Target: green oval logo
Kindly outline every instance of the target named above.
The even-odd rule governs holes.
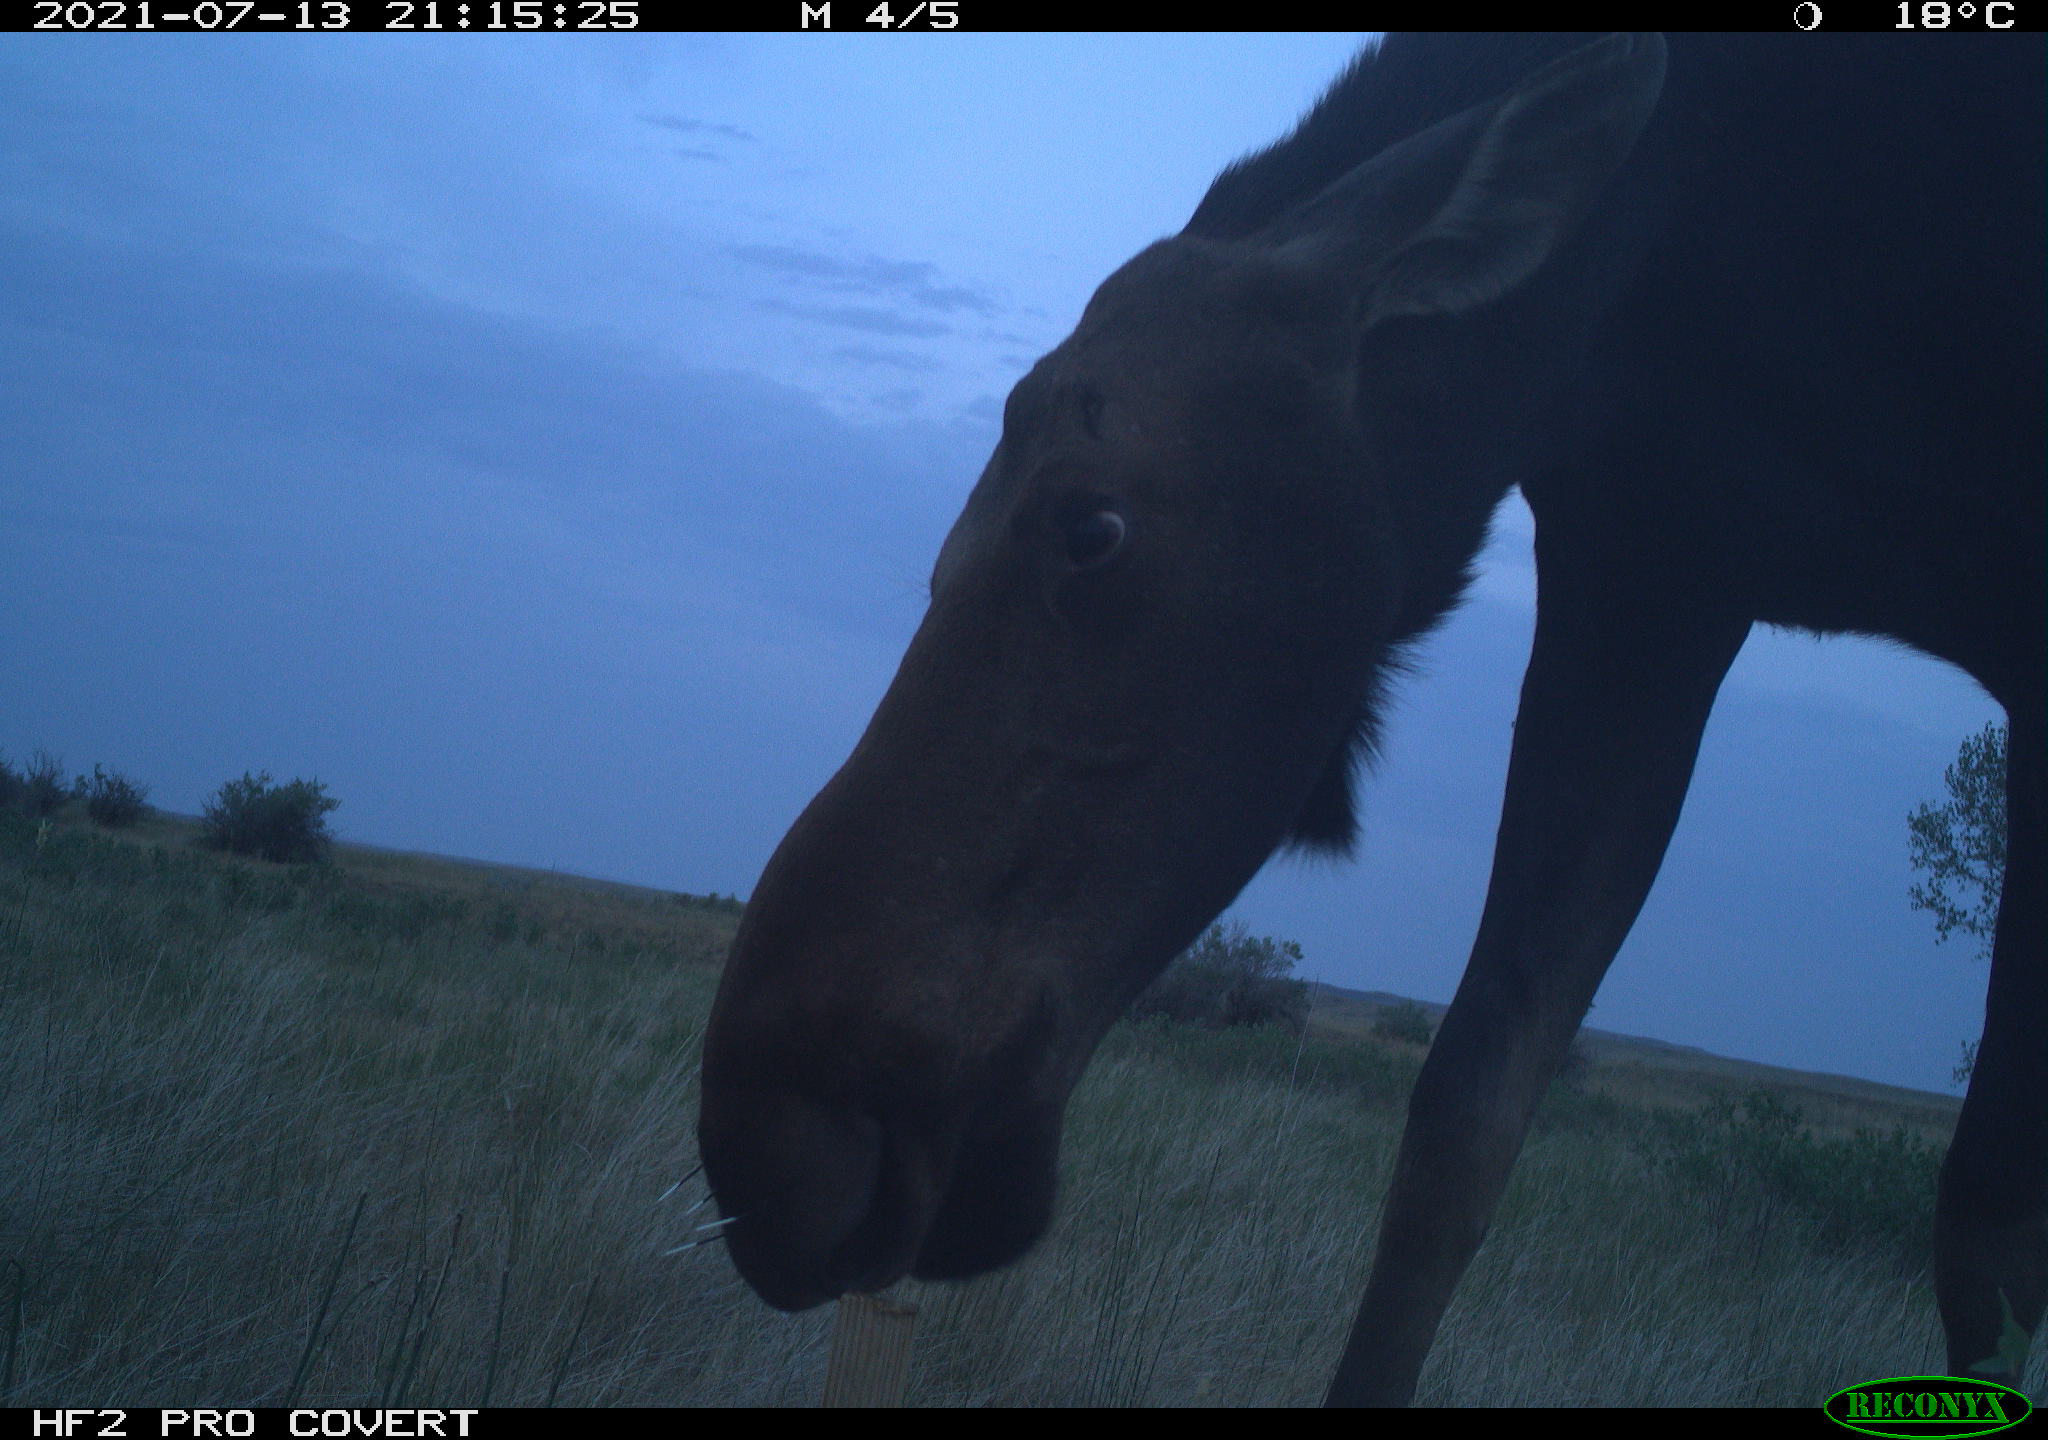
[[[1909,1376],[1867,1381],[1834,1393],[1823,1406],[1827,1416],[1848,1428],[1869,1435],[1918,1440],[1922,1437],[1962,1437],[1984,1435],[2016,1425],[2032,1412],[2032,1403],[2022,1391],[1987,1380],[1950,1376]]]

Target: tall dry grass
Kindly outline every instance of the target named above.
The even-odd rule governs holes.
[[[197,852],[162,830],[134,843],[0,815],[0,1217],[0,1402],[21,1405],[754,1405],[816,1402],[829,1315],[778,1316],[745,1292],[715,1245],[669,1255],[709,1213],[686,1214],[699,1184],[661,1198],[691,1166],[697,1051],[731,908],[361,852],[320,870],[289,870]],[[967,1286],[903,1286],[923,1311],[909,1398],[919,1404],[1305,1404],[1319,1399],[1361,1284],[1413,1061],[1368,1044],[1155,1025],[1119,1027],[1075,1100],[1057,1228],[1028,1263]],[[1696,1131],[1661,1132],[1629,1108],[1563,1095],[1547,1114],[1425,1375],[1422,1400],[1437,1404],[1814,1404],[1843,1383],[1939,1366],[1932,1307],[1914,1257],[1886,1239],[1858,1248],[1746,1173],[1741,1148]]]

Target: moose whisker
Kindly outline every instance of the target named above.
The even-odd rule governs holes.
[[[679,1189],[702,1172],[703,1167],[701,1162],[667,1188],[656,1200],[657,1205],[665,1201]],[[699,1201],[700,1207],[703,1202]]]
[[[662,1252],[663,1257],[670,1256],[724,1240],[728,1237],[729,1232],[721,1229],[717,1233],[705,1236],[698,1239],[685,1242]],[[726,1221],[714,1222],[718,1226],[724,1226],[738,1217],[729,1217]],[[714,1228],[711,1226],[701,1226],[697,1229]]]

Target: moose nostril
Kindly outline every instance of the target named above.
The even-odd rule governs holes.
[[[1126,521],[1118,512],[1106,508],[1085,512],[1070,519],[1063,528],[1069,558],[1076,566],[1089,567],[1105,562],[1121,548],[1127,533]]]

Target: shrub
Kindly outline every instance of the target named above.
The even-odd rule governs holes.
[[[323,818],[341,803],[327,796],[322,782],[297,780],[278,786],[267,772],[224,783],[203,809],[203,840],[213,847],[281,863],[310,862],[324,859],[332,840]]]
[[[1801,1110],[1761,1088],[1738,1099],[1723,1099],[1694,1114],[1659,1112],[1644,1143],[1645,1154],[1709,1217],[1730,1213],[1744,1197],[1754,1206],[1791,1212],[1823,1243],[1847,1250],[1890,1252],[1910,1271],[1921,1266],[1932,1221],[1941,1149],[1900,1127],[1887,1133],[1859,1128],[1847,1139],[1816,1136],[1806,1127]]]
[[[4,755],[0,755],[0,808],[21,803],[25,793],[26,783],[24,777],[7,762]]]
[[[1413,1001],[1405,1001],[1398,1005],[1383,1007],[1373,1022],[1372,1033],[1377,1037],[1425,1046],[1432,1042],[1436,1023],[1425,1008]]]
[[[1250,936],[1244,924],[1234,922],[1228,926],[1216,925],[1171,964],[1134,1002],[1131,1014],[1140,1017],[1156,1015],[1213,1028],[1277,1021],[1297,1031],[1305,1026],[1309,1003],[1307,984],[1290,974],[1303,955],[1297,942]]]
[[[681,907],[702,909],[715,913],[738,915],[744,911],[745,903],[738,898],[736,893],[730,896],[722,896],[716,892],[700,895],[683,892],[673,892],[670,896],[671,903]]]
[[[61,761],[40,747],[32,754],[24,779],[24,807],[31,818],[46,818],[55,814],[71,796],[63,782],[63,769]]]
[[[1583,1088],[1590,1078],[1594,1067],[1592,1050],[1583,1033],[1574,1036],[1553,1080],[1553,1084],[1574,1089]]]
[[[146,802],[147,788],[118,772],[106,772],[96,763],[90,781],[86,782],[84,798],[88,815],[94,822],[109,828],[119,828],[135,824],[149,812]]]

